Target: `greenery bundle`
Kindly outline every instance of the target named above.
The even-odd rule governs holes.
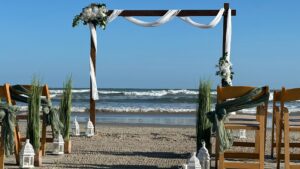
[[[62,135],[63,135],[65,141],[68,141],[69,139],[70,121],[71,112],[72,102],[72,78],[73,77],[69,76],[64,83],[63,88],[64,86],[64,92],[63,90],[62,98],[60,104],[60,120],[64,125],[64,127],[62,131]]]
[[[42,89],[40,85],[40,81],[35,78],[33,78],[30,92],[28,104],[28,113],[29,111],[27,122],[27,138],[31,140],[30,141],[33,146],[33,147],[36,152],[39,150],[40,146],[40,113],[41,101],[41,97]]]
[[[2,120],[2,134],[3,134],[1,139],[4,139],[4,145],[5,153],[6,155],[10,155],[13,154],[14,150],[14,130],[16,119],[16,112],[20,110],[14,106],[8,105],[9,104],[4,104],[0,103],[0,116]]]
[[[199,88],[198,101],[197,120],[196,126],[197,138],[197,153],[200,148],[201,148],[202,144],[202,141],[205,141],[207,149],[211,152],[211,145],[210,141],[211,133],[211,123],[207,117],[206,114],[207,112],[211,111],[211,81],[207,80],[201,80],[200,83]]]

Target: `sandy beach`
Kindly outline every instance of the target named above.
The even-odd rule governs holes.
[[[176,169],[186,162],[189,157],[191,152],[195,151],[196,132],[194,127],[176,127],[135,125],[97,124],[97,133],[93,138],[88,138],[84,136],[76,137],[72,137],[72,153],[59,156],[51,155],[51,144],[47,144],[47,155],[43,157],[43,167],[35,167],[38,168],[43,168],[47,169],[54,168],[60,169],[65,168],[87,168],[120,169],[157,169],[161,168]],[[265,168],[275,168],[275,160],[270,159],[270,130],[268,130],[266,150],[266,161]],[[6,161],[6,168],[19,168],[15,165],[14,157],[9,157]],[[247,140],[252,140],[253,133],[247,131]],[[83,135],[83,131],[84,124],[81,124],[82,129],[81,130]],[[294,135],[293,140],[298,136]]]
[[[187,161],[190,154],[195,148],[195,128],[187,127],[166,127],[140,126],[118,125],[108,124],[106,125],[97,125],[97,133],[93,138],[88,138],[84,136],[76,137],[72,137],[72,154],[57,156],[51,155],[51,145],[49,143],[47,155],[43,159],[43,167],[38,168],[117,168],[139,169],[144,168],[176,168]],[[15,160],[11,157],[6,160],[10,162],[8,168],[17,168],[13,165]],[[80,126],[83,128],[83,124]]]

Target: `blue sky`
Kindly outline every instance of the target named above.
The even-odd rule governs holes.
[[[97,58],[97,81],[99,87],[161,88],[197,88],[200,78],[209,78],[213,80],[215,86],[221,83],[219,77],[215,76],[216,70],[215,66],[221,54],[222,36],[222,23],[213,29],[205,30],[196,28],[176,19],[162,26],[154,28],[146,28],[137,26],[119,17],[107,26],[105,31],[98,29],[98,44],[99,52]],[[89,87],[89,28],[82,25],[76,28],[71,27],[72,20],[75,15],[81,12],[81,9],[90,3],[100,1],[80,0],[82,1],[66,0],[62,1],[58,0],[46,1],[30,0],[26,1],[0,1],[0,16],[1,20],[0,33],[0,84],[7,82],[14,84],[23,84],[30,83],[33,74],[40,76],[43,82],[48,84],[52,87],[61,87],[66,75],[73,74],[74,87]],[[299,87],[300,59],[299,55],[300,39],[300,12],[299,7],[300,1],[293,0],[285,2],[278,0],[267,1],[253,0],[249,1],[234,0],[228,1],[231,7],[237,9],[237,16],[233,18],[232,57],[233,69],[235,73],[233,81],[234,85],[248,85],[255,86],[268,85],[272,88],[278,88],[282,86],[291,87]],[[220,9],[225,1],[219,0],[204,0],[200,1],[192,0],[161,0],[157,1],[149,0],[103,0],[109,9]],[[204,23],[208,22],[213,18],[207,17],[202,17],[195,19]],[[154,20],[157,18],[147,18],[144,20]]]

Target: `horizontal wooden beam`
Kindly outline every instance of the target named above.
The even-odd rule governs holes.
[[[122,17],[131,16],[162,16],[169,10],[125,10],[118,16],[124,16]],[[215,16],[218,14],[219,10],[181,10],[177,16]],[[231,11],[232,16],[236,16],[236,10],[234,9],[232,9],[232,13]],[[108,13],[108,17],[113,11],[113,10],[109,10]],[[224,13],[223,15],[228,15]]]

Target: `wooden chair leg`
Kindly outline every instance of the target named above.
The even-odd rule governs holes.
[[[280,161],[281,147],[282,131],[282,125],[281,127],[282,121],[279,113],[277,113],[276,116],[276,157],[277,169],[280,169]]]
[[[14,140],[15,148],[14,146],[15,154],[16,163],[18,166],[19,162],[19,154],[20,150],[19,143],[20,141],[18,137],[18,132],[17,127],[15,127],[14,132]]]
[[[260,169],[264,169],[265,147],[265,143],[264,145],[265,141],[265,114],[261,114],[259,115],[260,120],[260,124],[258,125],[260,125],[259,134],[259,144],[260,142],[259,147],[259,167]],[[263,111],[262,109],[261,111]]]
[[[275,125],[275,111],[273,111],[272,118],[272,125],[271,140],[271,157],[273,160],[274,156],[274,144],[273,146],[274,142],[274,133],[275,127],[274,129]],[[277,134],[276,135],[277,137]]]
[[[289,112],[284,112],[284,143],[285,151],[284,149],[285,156],[284,154],[285,158],[284,160],[285,162],[285,169],[290,169],[290,150],[289,152],[290,147],[289,142]]]
[[[41,146],[42,156],[46,155],[45,154],[46,144],[46,125],[43,121],[42,128],[42,135]]]
[[[219,155],[220,150],[219,152],[219,141],[217,135],[215,138],[216,142],[215,140],[215,169],[218,169],[218,165]]]
[[[224,153],[222,152],[223,153],[219,153],[219,169],[225,169],[224,166],[224,159],[225,161],[224,157]]]
[[[258,153],[259,153],[260,149],[260,140],[261,136],[260,138],[260,132],[256,130],[255,133],[255,152]]]
[[[5,157],[4,144],[3,129],[1,129],[1,136],[0,140],[1,138],[0,153],[0,169],[4,169],[4,163]]]

